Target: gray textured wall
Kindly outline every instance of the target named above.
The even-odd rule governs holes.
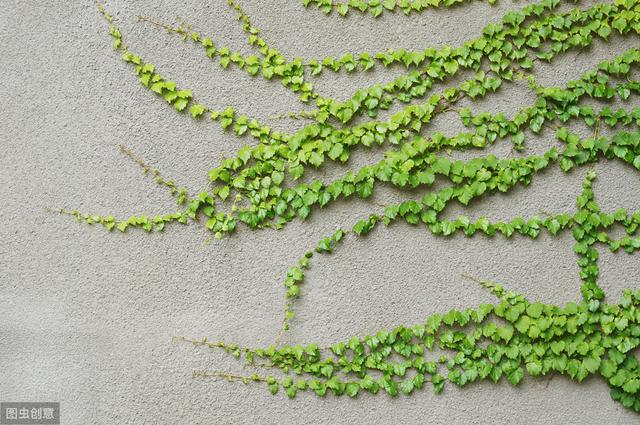
[[[549,423],[568,424],[637,423],[639,418],[610,399],[607,384],[594,377],[579,385],[562,376],[526,380],[518,387],[483,383],[461,390],[449,385],[440,397],[427,389],[410,397],[360,396],[357,400],[301,394],[295,401],[269,394],[265,387],[192,379],[192,369],[224,369],[241,372],[244,367],[226,354],[172,342],[174,334],[264,347],[274,340],[281,317],[284,273],[301,255],[338,226],[350,226],[374,207],[363,201],[344,202],[313,214],[309,223],[294,222],[282,231],[243,231],[218,243],[201,226],[171,226],[164,233],[148,235],[140,231],[109,234],[101,228],[77,224],[73,219],[45,212],[45,207],[67,207],[100,214],[154,214],[175,210],[175,201],[115,148],[121,143],[195,193],[207,186],[206,171],[250,140],[235,138],[205,120],[197,122],[180,115],[144,89],[112,49],[106,29],[91,0],[3,1],[0,11],[0,101],[0,401],[61,401],[64,424],[363,423]],[[459,275],[464,272],[495,280],[534,299],[557,303],[579,299],[579,282],[571,235],[534,241],[457,237],[442,241],[418,229],[397,225],[377,230],[364,241],[349,240],[336,255],[317,258],[306,281],[288,342],[326,344],[401,324],[414,324],[431,313],[493,301],[491,296]],[[134,20],[139,13],[170,21],[176,14],[238,51],[252,52],[225,1],[112,0],[106,5],[121,27],[128,45],[212,108],[231,106],[289,132],[301,124],[267,119],[275,114],[301,109],[296,96],[279,85],[235,71],[223,71],[193,47]],[[479,34],[483,25],[526,2],[501,1],[494,7],[478,2],[448,11],[431,11],[410,17],[389,15],[377,20],[355,14],[346,20],[302,8],[296,0],[240,1],[268,41],[290,58],[300,54],[304,59],[362,51],[454,45]],[[474,203],[466,214],[494,219],[548,212],[573,211],[585,169],[565,175],[555,169],[536,177],[532,185]],[[598,163],[597,199],[608,209],[640,207],[639,173],[618,163]],[[638,40],[614,38],[610,44],[597,43],[588,51],[570,53],[536,73],[543,84],[563,84],[585,69],[636,44]],[[640,274],[637,257],[602,251],[602,283],[613,301],[624,287],[636,287]],[[388,80],[401,69],[354,76],[326,74],[315,83],[322,94],[342,97],[359,87]],[[472,104],[473,111],[514,111],[533,99],[525,84],[507,84],[498,95]],[[444,115],[430,127],[451,134],[461,129],[454,115]],[[541,152],[554,142],[548,133],[528,144],[528,153]],[[381,153],[360,151],[351,164],[369,163]],[[399,193],[378,191],[376,202],[399,199]],[[512,155],[506,142],[492,148],[499,155]]]

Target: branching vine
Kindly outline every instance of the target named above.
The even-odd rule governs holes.
[[[449,204],[468,205],[481,196],[529,185],[537,173],[556,165],[564,172],[605,160],[619,160],[640,171],[640,108],[614,110],[583,105],[586,99],[627,101],[640,95],[640,83],[631,77],[640,64],[640,49],[632,48],[561,87],[544,87],[532,76],[537,62],[549,62],[573,49],[582,49],[614,33],[635,38],[640,32],[640,2],[622,0],[559,12],[560,0],[544,0],[507,13],[500,23],[486,25],[481,36],[460,46],[420,51],[392,50],[316,60],[288,59],[267,42],[238,3],[229,1],[257,55],[240,55],[182,22],[176,26],[141,16],[139,20],[196,44],[222,68],[237,67],[252,76],[278,80],[315,109],[284,115],[313,121],[295,134],[282,134],[230,107],[217,111],[195,101],[193,92],[162,76],[155,67],[128,48],[119,29],[100,3],[97,7],[107,21],[114,47],[133,68],[142,85],[183,114],[186,110],[193,119],[211,119],[227,131],[257,139],[209,171],[212,188],[193,197],[123,147],[122,151],[176,196],[180,210],[151,218],[137,216],[121,219],[60,209],[86,223],[100,223],[110,231],[139,227],[149,231],[162,231],[167,223],[201,221],[218,239],[234,232],[240,224],[251,229],[280,229],[293,220],[303,220],[330,203],[352,197],[369,198],[379,185],[425,189],[425,196],[386,206],[357,222],[352,229],[340,229],[322,240],[286,273],[282,325],[272,346],[265,348],[242,347],[231,343],[179,338],[195,345],[224,350],[254,366],[279,371],[280,375],[241,375],[220,371],[195,371],[194,377],[223,377],[231,381],[262,382],[275,394],[281,387],[290,398],[300,391],[356,397],[361,391],[411,394],[429,382],[439,394],[447,381],[461,387],[484,378],[497,382],[503,377],[515,386],[527,375],[563,374],[578,382],[597,374],[609,383],[613,399],[640,413],[640,369],[632,351],[640,345],[640,290],[627,289],[618,304],[605,303],[605,292],[598,284],[599,247],[632,253],[640,248],[640,211],[602,212],[593,191],[594,170],[588,169],[575,214],[562,213],[492,222],[485,217],[445,219],[440,216]],[[403,326],[323,347],[282,344],[295,316],[295,302],[301,295],[301,285],[314,255],[330,254],[348,237],[363,237],[380,224],[388,225],[401,219],[443,238],[457,233],[509,238],[516,234],[535,239],[542,233],[572,232],[580,270],[582,302],[557,306],[531,301],[492,282],[467,276],[497,296],[497,303],[432,315],[412,328]],[[311,80],[325,69],[355,73],[399,64],[407,71],[391,82],[357,90],[346,102],[322,96],[315,91]],[[464,0],[302,0],[305,6],[315,5],[326,13],[370,12],[374,16],[398,10],[408,14],[431,7],[463,5]],[[526,79],[537,99],[508,118],[505,114],[474,113],[458,104],[464,98],[479,99],[498,91],[505,82]],[[538,136],[545,129],[554,130],[558,145],[539,155],[499,158],[491,154],[464,161],[451,159],[444,152],[482,149],[508,138],[515,152],[522,151],[528,138]],[[354,149],[389,144],[383,159],[331,181],[296,182],[310,170],[336,162],[346,163]],[[446,111],[456,111],[467,131],[448,137],[441,133],[424,134],[433,118]],[[435,91],[434,87],[465,70],[473,75],[454,87]],[[593,129],[590,137],[579,137],[569,126],[579,123]],[[408,104],[385,120],[377,114],[397,103]],[[627,234],[616,240],[609,235],[613,225],[623,226]],[[433,189],[435,178],[448,180],[446,188]],[[353,120],[366,114],[371,119],[363,124],[352,124]],[[437,358],[426,354],[435,351],[446,353]],[[605,126],[612,135],[603,137]]]
[[[306,7],[314,5],[326,14],[330,14],[334,10],[342,16],[345,16],[352,10],[364,13],[370,12],[374,18],[381,16],[385,11],[390,12],[401,11],[406,15],[413,13],[418,13],[429,8],[442,7],[449,7],[467,2],[470,0],[346,0],[341,2],[337,2],[332,0],[301,0],[301,3]],[[488,4],[495,4],[497,0],[488,0]]]

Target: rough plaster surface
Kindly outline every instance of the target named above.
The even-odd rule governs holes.
[[[155,214],[174,210],[174,200],[115,149],[120,142],[194,192],[206,187],[206,170],[249,140],[222,133],[218,127],[181,116],[141,87],[111,47],[103,22],[90,0],[4,0],[0,12],[0,72],[2,76],[0,137],[0,401],[61,401],[64,424],[429,423],[633,424],[639,418],[610,399],[606,383],[593,377],[580,386],[559,375],[551,379],[527,379],[518,387],[483,383],[460,390],[449,384],[441,397],[426,390],[409,397],[361,396],[356,400],[301,394],[294,402],[281,395],[273,397],[262,387],[191,378],[192,369],[246,370],[226,354],[172,342],[173,335],[222,339],[252,346],[266,346],[277,336],[283,297],[281,278],[299,256],[336,227],[350,225],[374,208],[369,202],[343,202],[314,214],[307,223],[294,222],[282,231],[242,231],[229,239],[211,243],[208,234],[199,226],[170,226],[165,233],[148,235],[137,231],[112,234],[45,211],[45,207],[67,207],[100,214]],[[430,313],[492,301],[492,297],[459,275],[464,272],[495,280],[541,301],[562,303],[579,298],[579,282],[571,235],[535,241],[456,237],[443,241],[410,226],[396,225],[375,231],[366,241],[349,240],[335,255],[318,259],[309,273],[288,342],[325,344],[400,324],[414,324]],[[242,31],[224,1],[112,0],[106,5],[121,27],[128,45],[213,108],[229,105],[284,130],[293,131],[301,124],[267,119],[272,115],[301,109],[294,95],[279,85],[235,71],[223,71],[194,48],[135,20],[138,13],[169,21],[177,14],[231,48],[250,53]],[[388,15],[376,20],[356,14],[344,20],[302,8],[296,0],[240,1],[268,41],[289,57],[300,55],[305,59],[363,51],[376,52],[390,47],[414,49],[458,43],[480,34],[482,26],[525,2],[500,1],[494,8],[481,1],[447,11],[429,11],[418,16]],[[533,185],[446,212],[498,219],[547,211],[573,211],[585,170],[565,175],[554,169],[535,177]],[[607,208],[640,208],[639,174],[622,164],[600,162],[596,196]],[[558,84],[578,76],[580,71],[637,43],[637,39],[617,38],[582,52],[571,52],[536,73],[544,84]],[[613,301],[625,287],[636,287],[640,278],[638,257],[602,252],[602,283]],[[395,69],[357,76],[326,74],[316,82],[321,94],[343,97],[359,87],[391,78],[402,70]],[[476,111],[512,111],[533,100],[525,85],[506,84],[500,94],[470,105]],[[450,134],[460,130],[455,116],[444,116],[430,127]],[[554,141],[549,134],[528,143],[528,153],[542,151]],[[356,154],[352,164],[372,163],[376,152]],[[398,192],[379,191],[376,201],[400,200]],[[514,154],[503,144],[493,148],[498,155]]]

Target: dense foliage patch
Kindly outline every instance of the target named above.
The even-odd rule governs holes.
[[[145,17],[139,18],[201,47],[203,53],[222,68],[236,68],[255,76],[278,81],[315,109],[292,115],[312,122],[294,134],[283,134],[231,108],[215,111],[195,100],[193,92],[162,76],[155,67],[127,47],[121,33],[100,4],[98,8],[108,22],[114,48],[130,63],[142,85],[180,112],[197,120],[210,119],[227,131],[256,140],[209,171],[212,189],[193,197],[123,147],[124,151],[177,197],[178,211],[153,217],[135,216],[125,219],[60,210],[90,224],[95,223],[123,232],[132,227],[161,231],[170,223],[202,222],[218,239],[237,230],[239,223],[251,229],[281,229],[294,219],[304,220],[327,205],[350,197],[369,198],[380,184],[427,191],[421,199],[409,199],[363,218],[351,229],[341,229],[318,242],[286,275],[282,328],[274,345],[266,348],[249,348],[227,343],[183,338],[195,344],[223,349],[255,366],[279,370],[283,374],[242,376],[225,372],[199,372],[195,375],[222,376],[231,380],[264,382],[275,395],[281,387],[290,398],[300,391],[356,397],[361,391],[411,394],[429,382],[438,394],[447,382],[462,386],[481,379],[502,380],[516,385],[525,377],[559,373],[579,382],[591,375],[600,375],[610,384],[612,398],[640,413],[640,368],[633,352],[640,344],[640,290],[627,289],[618,304],[605,303],[605,294],[597,282],[599,247],[632,253],[640,248],[640,212],[602,212],[591,187],[596,173],[588,169],[575,214],[545,215],[494,223],[483,217],[473,220],[466,216],[446,220],[440,215],[450,203],[469,204],[481,196],[529,185],[536,174],[555,165],[565,172],[604,160],[618,160],[640,170],[640,109],[587,106],[583,100],[621,101],[626,105],[640,93],[640,82],[632,78],[640,63],[640,49],[632,49],[599,65],[563,87],[542,87],[532,73],[537,62],[549,62],[572,49],[582,49],[614,33],[636,38],[640,31],[640,3],[630,0],[599,3],[585,9],[556,0],[544,0],[507,13],[500,23],[487,25],[480,36],[457,47],[418,51],[392,50],[316,60],[288,59],[266,42],[239,5],[229,0],[258,55],[241,55],[184,24],[173,26]],[[509,238],[517,235],[534,239],[544,232],[554,235],[571,231],[580,269],[582,302],[557,306],[531,301],[492,282],[477,281],[498,297],[497,303],[430,316],[422,323],[339,342],[330,347],[282,345],[282,340],[291,323],[306,271],[314,255],[331,253],[347,236],[363,237],[381,223],[385,225],[401,220],[443,237],[459,233]],[[406,67],[405,73],[389,83],[362,88],[345,101],[324,97],[315,91],[311,79],[324,71],[354,73],[394,65]],[[504,82],[526,79],[537,99],[508,118],[505,114],[474,113],[457,105],[462,98],[479,99],[498,91]],[[408,14],[432,7],[457,5],[463,0],[350,0],[340,4],[329,0],[303,0],[305,7],[314,4],[324,11],[345,15],[352,9],[377,15],[398,10]],[[452,160],[447,151],[478,151],[506,138],[517,153],[544,130],[553,130],[559,145],[539,155],[499,158],[490,154],[467,160]],[[354,148],[388,145],[384,159],[331,181],[298,182],[309,170],[348,161]],[[439,132],[423,135],[435,115],[454,110],[468,131],[449,137]],[[433,86],[466,72],[473,75],[458,85],[437,92]],[[377,119],[379,112],[399,103],[408,104],[387,119]],[[583,138],[570,129],[576,122],[587,126],[593,134]],[[616,239],[609,232],[615,224],[624,228],[626,235]],[[450,183],[443,188],[433,188],[436,179]]]

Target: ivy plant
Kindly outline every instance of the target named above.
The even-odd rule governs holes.
[[[233,381],[262,383],[274,394],[281,392],[292,398],[301,391],[357,397],[360,392],[408,395],[429,385],[439,394],[447,383],[462,386],[488,379],[517,385],[525,378],[559,373],[579,382],[594,374],[609,383],[613,399],[640,413],[640,368],[633,352],[640,344],[640,289],[627,289],[618,303],[607,302],[605,292],[598,284],[600,249],[633,253],[640,249],[640,211],[603,212],[593,191],[593,163],[618,160],[640,171],[640,108],[630,106],[640,93],[640,82],[634,79],[640,64],[640,49],[634,48],[599,64],[563,86],[541,86],[534,77],[536,66],[614,35],[637,38],[640,32],[640,3],[633,0],[599,2],[585,8],[559,0],[542,0],[507,13],[500,22],[487,25],[480,36],[457,47],[429,48],[422,51],[391,50],[313,59],[287,58],[267,42],[238,3],[228,0],[256,54],[241,55],[183,22],[173,26],[145,16],[138,19],[195,44],[219,67],[282,83],[315,109],[284,115],[309,120],[309,124],[294,134],[284,134],[230,107],[216,111],[199,102],[195,93],[170,79],[127,46],[120,30],[100,3],[97,8],[107,22],[114,48],[131,67],[142,86],[182,115],[219,124],[222,130],[255,140],[209,170],[210,189],[193,196],[122,146],[122,151],[177,198],[177,210],[153,217],[142,215],[120,218],[60,209],[85,223],[102,225],[109,231],[124,232],[132,228],[161,232],[174,223],[201,223],[219,239],[242,229],[281,229],[293,220],[304,220],[327,205],[351,197],[370,198],[380,184],[407,190],[408,197],[398,204],[375,206],[350,229],[339,229],[314,244],[284,275],[282,324],[274,333],[274,345],[260,348],[244,347],[232,343],[182,337],[193,344],[222,350],[270,373],[246,376],[222,371],[194,372],[194,376],[218,376]],[[581,281],[581,301],[558,306],[528,299],[495,283],[468,276],[496,296],[496,303],[433,315],[412,326],[401,326],[326,346],[285,344],[288,329],[295,323],[295,302],[302,296],[306,271],[316,255],[336,255],[341,244],[401,220],[443,238],[462,233],[468,237],[538,238],[540,234],[572,233]],[[575,213],[514,218],[500,222],[462,216],[447,220],[441,214],[450,203],[470,206],[480,197],[529,185],[539,173],[553,166],[568,174],[582,168],[586,175]],[[405,72],[390,82],[359,89],[343,102],[316,93],[311,80],[324,71],[355,73],[395,65],[404,66]],[[386,12],[416,13],[431,7],[464,6],[465,0],[302,0],[302,4],[344,16],[356,10],[377,17]],[[477,100],[499,91],[504,82],[526,80],[536,100],[511,114],[474,113],[458,104],[463,99]],[[330,166],[332,162],[347,163],[353,150],[386,145],[385,157],[377,163],[350,170],[332,181],[299,182],[308,170]],[[466,130],[450,137],[428,129],[435,116],[455,112]],[[545,129],[553,131],[558,144],[539,155],[521,155],[530,139],[537,140]],[[517,155],[501,158],[480,152],[494,143],[511,143]],[[457,77],[464,70],[471,76],[454,86],[438,91],[433,86]],[[452,151],[478,151],[472,160],[456,160],[447,154]],[[378,113],[398,103],[406,103],[386,119],[378,119]],[[571,131],[576,122],[592,130],[587,138]],[[611,234],[612,226],[624,227],[625,235],[616,239]],[[416,200],[408,193],[415,188],[423,189],[425,195]],[[623,100],[625,107],[614,110],[605,103]],[[435,179],[450,183],[443,188],[435,188]]]

